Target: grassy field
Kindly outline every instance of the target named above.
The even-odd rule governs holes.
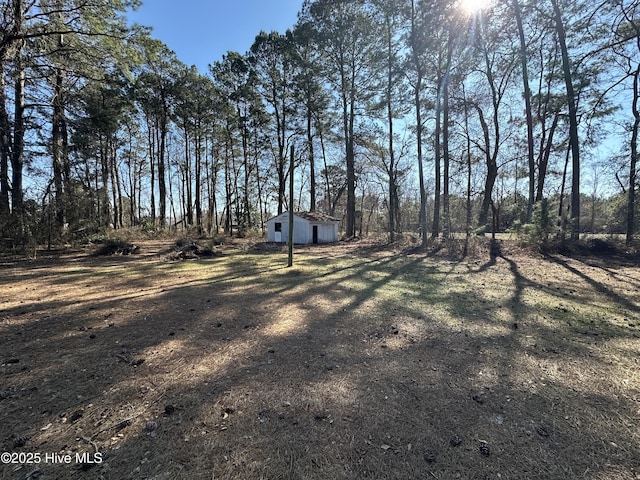
[[[135,256],[96,257],[84,252],[66,252],[34,260],[0,259],[0,450],[11,453],[0,469],[1,479],[535,479],[640,480],[640,267],[627,259],[527,255],[505,248],[491,256],[481,248],[473,258],[460,259],[357,243],[296,249],[294,268],[286,268],[286,252],[267,245],[222,247],[217,256],[185,261],[172,260],[170,244],[146,243]]]

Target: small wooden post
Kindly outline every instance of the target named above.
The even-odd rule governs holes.
[[[288,237],[288,267],[293,267],[293,247],[294,237],[293,233],[294,225],[294,215],[293,211],[294,193],[294,147],[295,146],[291,145],[290,153],[289,192],[289,213],[288,218],[289,222]]]

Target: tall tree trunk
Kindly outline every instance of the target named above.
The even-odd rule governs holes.
[[[240,167],[237,165],[235,153],[231,157],[231,167],[233,174],[233,183],[232,188],[234,199],[234,219],[237,226],[242,217],[242,208],[244,204],[240,195],[239,187]],[[241,232],[237,231],[238,237]]]
[[[395,241],[395,233],[397,230],[397,218],[399,207],[398,202],[397,171],[394,147],[394,135],[393,106],[392,102],[394,79],[394,68],[393,37],[392,26],[390,16],[388,11],[386,11],[385,18],[386,33],[387,61],[386,105],[387,109],[388,137],[388,143],[389,163],[387,168],[388,182],[388,228],[391,242]]]
[[[13,134],[12,140],[8,128],[4,137],[3,142],[11,142],[9,149],[12,174],[11,180],[11,199],[12,215],[18,226],[17,236],[24,244],[24,208],[23,185],[24,145],[25,127],[24,123],[25,103],[25,74],[22,51],[25,40],[19,39],[4,45],[0,55],[4,65],[4,59],[8,55],[10,47],[15,48],[14,59],[14,111]],[[16,40],[21,31],[24,18],[22,0],[13,0],[12,5],[14,26],[12,32]],[[4,75],[4,71],[0,71],[0,75]],[[5,109],[3,115],[7,113]],[[4,146],[8,148],[8,143]]]
[[[21,119],[23,114],[24,106],[24,93],[18,94],[18,81],[22,75],[22,92],[24,92],[24,73],[20,73],[23,68],[20,57],[23,41],[19,37],[24,19],[22,0],[11,0],[11,7],[7,6],[7,11],[10,7],[12,11],[9,15],[13,15],[13,23],[10,29],[3,36],[3,41],[0,45],[0,217],[12,213],[21,215],[15,217],[21,220],[22,204],[22,193],[11,189],[11,185],[15,180],[16,173],[12,171],[12,182],[9,181],[9,164],[19,166],[20,170],[18,177],[20,190],[22,183],[21,171],[22,167],[22,153],[14,150],[16,146],[20,147],[21,139],[16,145],[16,140],[12,134],[6,95],[5,68],[13,52],[15,60],[15,79],[14,88],[15,96],[14,100],[18,100],[22,96],[22,103],[16,101],[14,106]],[[22,127],[14,123],[13,127],[19,135],[24,135]],[[17,154],[21,159],[13,157]],[[18,203],[18,211],[14,202]],[[14,54],[13,47],[17,47]]]
[[[319,131],[320,142],[322,155],[324,170],[324,178],[326,191],[327,205],[327,209],[330,216],[334,216],[335,212],[334,205],[331,193],[331,187],[330,183],[329,174],[326,151],[324,141],[324,134],[321,128]]]
[[[64,108],[63,75],[61,68],[56,68],[54,86],[53,107],[52,130],[52,153],[55,195],[55,222],[57,233],[59,234],[65,222],[65,202],[66,191],[64,187],[64,174],[66,159],[66,121],[64,117]],[[59,42],[62,46],[62,37]]]
[[[472,166],[471,143],[471,138],[469,128],[469,124],[468,103],[466,97],[466,93],[464,88],[464,84],[462,84],[462,89],[464,100],[464,119],[466,143],[466,156],[467,172],[466,195],[465,237],[466,239],[464,249],[464,256],[466,256],[468,252],[468,240],[470,236],[472,215],[471,189],[472,187]]]
[[[156,222],[156,212],[155,189],[156,163],[156,136],[155,134],[156,130],[152,124],[156,122],[147,116],[147,118],[148,147],[150,167],[150,214],[152,222],[155,228]],[[140,201],[138,206],[141,206]]]
[[[434,150],[435,154],[434,163],[434,178],[435,182],[434,197],[434,203],[432,227],[431,237],[434,239],[438,237],[440,230],[441,196],[441,170],[442,148],[441,142],[442,126],[442,80],[441,73],[438,71],[435,112],[435,127]]]
[[[136,204],[137,208],[137,219],[139,223],[143,215],[142,196],[143,187],[142,189],[143,168],[144,168],[142,161],[139,165],[137,177],[137,200]],[[151,181],[151,185],[153,186],[153,181]]]
[[[101,136],[100,141],[100,169],[101,174],[100,178],[102,185],[98,194],[100,203],[99,208],[99,212],[100,226],[108,227],[111,222],[111,214],[109,198],[110,159],[110,147],[109,140]]]
[[[278,108],[275,108],[277,132],[278,146],[277,168],[278,184],[278,200],[277,211],[278,215],[283,213],[286,200],[286,145],[282,130],[280,119],[280,113]]]
[[[114,144],[113,158],[114,180],[116,189],[118,210],[117,221],[120,229],[124,227],[123,217],[124,213],[124,209],[122,191],[122,184],[120,178],[120,171],[117,160],[117,150]],[[114,142],[118,139],[114,138]]]
[[[497,161],[500,144],[500,131],[499,110],[501,98],[501,93],[496,83],[493,73],[489,53],[485,42],[483,48],[487,80],[491,93],[492,105],[493,109],[492,113],[493,139],[493,148],[491,148],[491,140],[488,125],[486,121],[482,110],[478,105],[474,105],[478,113],[483,132],[485,147],[485,155],[487,171],[486,175],[484,192],[479,219],[480,226],[487,226],[488,222],[488,212],[490,207],[492,207],[492,212],[495,212],[492,196],[495,183],[498,173]],[[495,234],[496,223],[494,214],[492,225],[492,233]],[[482,32],[484,32],[486,19],[482,16]]]
[[[415,0],[411,0],[411,29],[410,33],[411,53],[417,76],[414,88],[414,101],[416,128],[417,156],[420,196],[420,205],[419,220],[421,235],[421,246],[426,248],[427,240],[427,224],[426,205],[427,201],[424,180],[422,137],[423,128],[421,112],[421,101],[420,94],[422,87],[423,72],[419,56],[416,36],[419,34],[415,22],[416,15]]]
[[[274,112],[276,120],[276,130],[278,145],[278,155],[276,160],[277,164],[276,167],[278,178],[278,204],[277,209],[279,215],[284,211],[284,206],[286,202],[287,166],[286,135],[285,119],[286,117],[284,111],[286,107],[284,104],[285,99],[283,98],[282,112],[274,90],[271,102],[274,107]]]
[[[99,177],[98,173],[100,166],[100,158],[94,158],[94,164],[90,166],[89,161],[85,162],[84,167],[84,178],[85,182],[83,187],[88,193],[88,197],[91,205],[87,211],[89,214],[90,218],[96,219],[95,224],[96,227],[100,227],[101,223],[100,218],[100,194]]]
[[[193,197],[191,167],[192,160],[191,155],[190,140],[189,129],[186,123],[183,126],[185,155],[183,173],[184,177],[183,182],[183,191],[185,218],[183,218],[184,222],[189,226],[193,225]]]
[[[230,123],[227,121],[226,129],[227,131],[227,137],[225,143],[225,204],[224,227],[225,233],[231,236],[232,234],[232,214],[233,196],[231,172],[231,157],[233,154],[232,136]]]
[[[554,12],[555,22],[555,27],[561,52],[564,79],[567,93],[567,101],[569,113],[569,141],[572,157],[572,180],[571,203],[571,236],[572,240],[578,240],[580,231],[580,151],[578,131],[578,127],[577,108],[572,76],[571,67],[566,41],[566,33],[560,9],[557,0],[551,0]]]
[[[108,164],[111,187],[111,201],[113,206],[112,217],[113,228],[117,229],[121,227],[121,203],[118,198],[118,182],[116,174],[117,167],[116,162],[117,160],[116,155],[115,138],[108,138],[107,151]]]
[[[12,183],[11,188],[13,213],[18,220],[21,236],[24,219],[23,175],[24,159],[24,146],[25,126],[24,122],[25,104],[25,73],[22,55],[22,44],[17,50],[15,61],[14,110],[14,129],[12,153],[11,159],[12,175]],[[21,8],[21,2],[16,0],[17,8]],[[21,9],[19,15],[22,15]]]
[[[307,131],[307,145],[309,158],[310,172],[310,212],[316,212],[316,186],[315,161],[313,143],[313,134],[312,127],[313,113],[310,107],[307,107],[306,129]]]
[[[566,230],[566,224],[564,210],[564,202],[566,186],[566,181],[568,170],[568,166],[570,158],[571,152],[571,148],[570,145],[566,152],[564,165],[561,185],[559,205],[558,212],[559,225],[560,227],[562,240],[566,239],[565,238]]]
[[[218,170],[217,166],[218,162],[215,154],[212,150],[209,156],[210,150],[208,146],[205,151],[205,156],[206,160],[205,164],[206,172],[206,178],[208,194],[208,233],[211,234],[215,228],[215,233],[218,233],[217,202],[217,198],[216,191]]]
[[[185,206],[184,189],[185,191],[184,180],[184,168],[178,167],[177,172],[180,177],[182,184],[178,193],[179,199],[178,203],[180,207],[180,216],[176,212],[176,203],[174,193],[174,182],[170,180],[168,183],[168,190],[170,210],[169,227],[174,227],[177,229],[179,216],[182,220],[181,224],[184,231],[187,227],[185,217],[186,210]],[[169,161],[168,166],[168,178],[170,179],[174,178],[174,174],[172,172],[171,164]]]
[[[513,7],[520,41],[520,55],[525,106],[525,110],[527,129],[527,147],[528,169],[528,197],[526,217],[526,222],[530,224],[532,217],[533,209],[533,205],[535,201],[535,163],[534,148],[533,121],[531,101],[531,93],[528,76],[527,53],[527,49],[522,20],[522,12],[518,0],[512,0]]]
[[[552,94],[553,89],[552,84],[555,77],[555,69],[557,65],[558,47],[556,42],[552,62],[548,72],[540,77],[538,83],[537,106],[535,115],[539,123],[540,132],[538,136],[539,140],[538,150],[536,162],[537,163],[538,175],[536,182],[536,193],[535,202],[541,201],[544,196],[544,184],[545,184],[551,150],[554,144],[554,136],[561,117],[561,113],[558,108],[552,108],[554,105]],[[547,119],[553,114],[551,127],[547,129]],[[546,91],[543,92],[543,82]]]
[[[483,131],[485,160],[487,169],[484,188],[484,193],[478,220],[480,227],[486,228],[488,225],[488,213],[492,203],[492,195],[498,171],[496,160],[497,153],[494,146],[494,152],[491,151],[491,142],[489,128],[484,116],[483,112],[479,105],[473,104],[477,112]],[[493,141],[498,142],[498,137]]]
[[[60,53],[55,55],[53,61],[54,69],[52,111],[52,157],[55,192],[55,217],[56,233],[60,234],[65,223],[69,221],[67,208],[70,204],[68,196],[70,195],[70,169],[68,159],[68,151],[67,124],[65,116],[65,105],[66,101],[64,87],[64,71],[60,57],[64,57],[65,41],[64,33],[56,34],[57,48]],[[63,4],[62,0],[55,0],[52,6],[53,10],[49,15],[49,20],[55,25],[64,25]]]
[[[426,206],[427,202],[424,178],[423,153],[423,146],[422,141],[423,127],[421,115],[421,109],[420,92],[422,80],[421,75],[419,75],[414,96],[415,107],[416,111],[416,129],[417,151],[417,157],[419,181],[420,198],[419,222],[421,234],[421,246],[424,248],[427,244],[427,221]]]
[[[294,211],[293,207],[294,199],[294,146],[292,145],[290,150],[289,179],[289,197],[288,220],[288,267],[293,267],[293,256],[294,234]]]
[[[131,125],[128,121],[126,125],[128,134],[128,148],[127,157],[129,192],[130,197],[129,206],[129,222],[131,226],[137,225],[136,218],[137,191],[136,170],[136,161],[134,160],[133,149],[133,133],[131,129]]]
[[[544,135],[541,141],[541,150],[538,171],[538,176],[537,180],[535,202],[538,202],[542,200],[544,196],[544,187],[548,166],[554,135],[560,119],[560,114],[556,113],[553,118],[552,125],[549,131],[548,137],[545,144],[545,140]]]
[[[352,73],[349,85],[351,86],[346,90],[343,72],[343,92],[342,96],[343,104],[343,116],[345,143],[346,163],[347,185],[347,197],[346,212],[345,233],[347,237],[352,237],[356,235],[356,198],[355,189],[356,185],[355,164],[354,135],[355,111],[355,69],[352,67]]]
[[[443,229],[443,237],[448,238],[451,233],[449,182],[450,155],[449,148],[449,85],[452,56],[453,54],[453,43],[451,40],[452,35],[449,31],[449,40],[447,50],[447,56],[445,68],[445,74],[443,79],[444,83],[442,91],[442,111],[443,115],[442,136],[443,170],[443,217],[444,222]]]
[[[283,213],[285,204],[286,186],[286,172],[278,167],[277,177],[278,175],[278,197],[277,208],[278,214]]]
[[[168,131],[168,119],[165,115],[161,120],[159,133],[160,137],[159,142],[159,149],[157,158],[159,197],[159,205],[160,227],[163,230],[166,226],[167,213],[166,204],[167,195],[166,176],[165,170],[166,164],[166,139]]]
[[[5,78],[5,74],[0,74],[0,221],[10,213],[10,197],[9,166],[11,155],[11,140],[12,142],[11,127],[7,108],[7,104]],[[4,71],[5,60],[0,57],[0,73]]]
[[[260,156],[258,146],[259,141],[257,129],[254,129],[253,150],[253,156],[255,172],[255,177],[257,190],[258,204],[258,208],[260,215],[260,228],[263,235],[265,232],[266,218],[267,213],[265,212],[266,208],[265,203],[267,202],[263,198],[263,185],[261,180],[259,164],[258,160]]]
[[[202,136],[203,136],[198,125],[198,132],[195,137],[195,189],[194,194],[196,221],[197,231],[200,236],[204,233],[203,225],[202,204]]]
[[[244,230],[251,228],[252,224],[251,217],[249,195],[249,185],[251,170],[249,163],[248,138],[246,123],[243,123],[242,134],[243,163],[244,177],[243,208],[243,217],[242,221]]]
[[[640,127],[640,110],[638,106],[640,99],[639,83],[640,79],[640,65],[639,63],[633,74],[633,95],[632,108],[634,119],[632,129],[631,146],[631,153],[629,167],[629,185],[627,193],[627,209],[626,242],[628,245],[633,242],[635,233],[635,201],[637,182],[638,135]]]

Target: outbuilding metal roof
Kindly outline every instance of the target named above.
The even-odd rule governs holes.
[[[316,223],[320,223],[339,222],[340,220],[333,217],[327,214],[316,212],[294,212],[295,215],[308,221]],[[268,221],[272,220],[288,213],[286,211],[281,214],[271,218]]]
[[[296,215],[312,222],[337,222],[341,220],[332,217],[326,214],[317,212],[294,212]]]

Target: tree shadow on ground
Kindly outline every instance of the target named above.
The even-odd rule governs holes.
[[[37,302],[0,312],[6,320],[2,330],[20,364],[4,364],[4,383],[10,395],[1,401],[6,413],[0,422],[6,449],[21,434],[30,439],[14,451],[101,451],[106,458],[102,465],[3,466],[4,476],[24,479],[37,469],[40,478],[284,478],[290,479],[519,478],[634,478],[640,451],[633,419],[637,414],[638,388],[615,376],[633,363],[619,356],[624,368],[609,361],[605,353],[627,340],[635,340],[634,331],[622,328],[610,330],[611,347],[598,344],[603,339],[576,335],[552,307],[543,312],[529,297],[532,291],[575,304],[587,290],[568,298],[536,276],[536,268],[498,254],[478,269],[467,264],[444,263],[418,255],[384,255],[365,259],[345,253],[331,259],[324,250],[316,256],[311,252],[291,272],[257,255],[229,258],[225,268],[213,271],[213,260],[195,274],[176,267],[129,271],[135,293],[120,285],[116,293],[73,303],[66,298]],[[55,289],[56,277],[43,277],[38,288]],[[607,292],[585,278],[585,288],[606,296]],[[86,280],[82,271],[69,285],[80,289]],[[580,279],[582,274],[558,265]],[[43,320],[44,312],[61,312]]]

